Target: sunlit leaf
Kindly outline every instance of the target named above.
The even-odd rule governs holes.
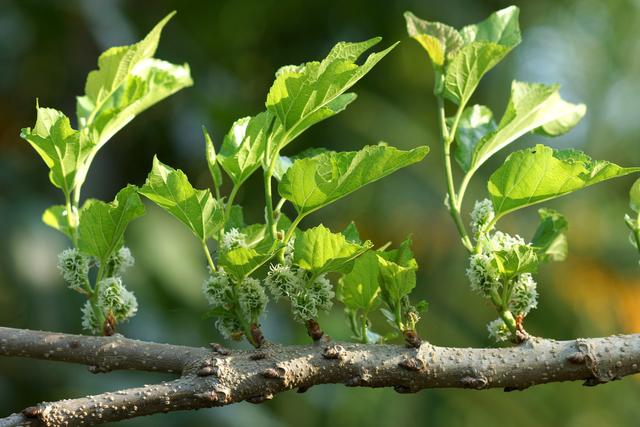
[[[132,184],[119,191],[113,202],[107,203],[92,199],[88,200],[80,211],[80,221],[78,247],[82,252],[95,257],[102,263],[106,263],[109,259],[122,245],[126,228],[131,221],[145,213],[145,209],[138,195],[137,188]]]
[[[212,196],[209,190],[198,190],[194,189],[183,172],[172,168],[162,163],[154,156],[152,169],[144,185],[139,192],[157,204],[182,222],[203,242],[214,235],[223,225],[223,218],[222,207]]]
[[[479,167],[494,154],[525,134],[534,130],[545,129],[544,134],[554,136],[567,131],[577,124],[586,112],[586,107],[582,104],[573,104],[565,101],[560,97],[558,85],[548,85],[532,83],[526,83],[514,81],[511,90],[511,96],[506,110],[496,130],[486,136],[476,144],[470,168],[474,170]]]
[[[405,12],[404,16],[406,21],[408,34],[422,45],[427,52],[434,66],[439,67],[444,65],[446,61],[450,60],[464,43],[463,39],[459,32],[454,28],[439,22],[431,22],[418,18],[411,12]]]
[[[34,128],[25,128],[21,130],[20,136],[31,144],[41,157],[50,170],[49,178],[56,187],[60,188],[67,197],[75,188],[76,176],[82,163],[86,158],[91,147],[90,145],[81,143],[79,132],[71,128],[69,119],[61,112],[54,109],[37,107],[37,119]]]
[[[293,262],[304,269],[317,275],[333,271],[340,271],[351,261],[366,251],[372,246],[368,241],[362,245],[350,242],[341,233],[333,233],[324,226],[321,225],[304,231],[295,239],[294,246],[294,253]]]
[[[558,151],[542,145],[536,147],[511,153],[502,166],[491,175],[488,184],[488,189],[498,218],[512,211],[561,196],[597,183],[606,180],[640,171],[638,167],[624,168],[606,161],[594,160],[580,151],[571,149]]]
[[[217,159],[216,151],[214,146],[213,141],[206,128],[202,125],[202,130],[205,141],[205,151],[208,167],[215,187],[218,192],[222,184],[222,175],[219,163]]]
[[[355,260],[352,270],[341,278],[339,284],[339,299],[346,307],[354,310],[361,309],[366,313],[377,307],[379,304],[378,296],[380,292],[379,279],[379,272],[377,256],[372,252],[367,252]]]
[[[230,177],[236,186],[240,185],[261,166],[262,159],[266,148],[267,140],[269,131],[273,117],[269,112],[263,112],[253,117],[247,117],[237,120],[232,126],[230,130],[224,139],[219,153],[217,159],[221,166]]]
[[[279,191],[282,197],[292,202],[299,214],[307,214],[339,199],[367,184],[386,176],[399,169],[422,160],[428,152],[428,147],[425,146],[406,151],[380,144],[375,146],[368,146],[357,152],[329,152],[310,158],[296,160],[283,177],[279,186]]]
[[[57,230],[61,232],[71,239],[73,238],[72,236],[73,232],[69,224],[67,212],[66,207],[62,205],[55,205],[46,209],[42,216],[42,221],[48,226]]]
[[[445,75],[445,96],[457,104],[462,105],[466,104],[484,75],[496,65],[516,46],[520,43],[521,37],[518,24],[519,8],[512,6],[496,12],[485,20],[478,24],[467,26],[460,31],[465,44],[455,55],[448,66]]]
[[[568,245],[566,235],[568,224],[564,216],[555,210],[549,209],[539,209],[540,222],[535,232],[531,242],[541,260],[545,260],[550,259],[556,261],[561,261],[566,258],[568,250]]]
[[[454,150],[454,156],[461,168],[465,171],[470,169],[473,158],[474,152],[478,143],[487,135],[496,129],[497,125],[493,118],[493,114],[488,107],[480,105],[474,105],[465,109],[461,115],[457,130],[455,137],[456,143]]]
[[[299,66],[284,66],[276,74],[276,78],[269,92],[266,102],[267,110],[277,117],[280,130],[276,127],[273,133],[279,135],[271,148],[270,157],[309,127],[344,110],[355,98],[355,94],[345,92],[372,69],[395,45],[369,56],[362,65],[355,64],[359,57],[366,51],[379,42],[381,38],[376,38],[358,43],[341,42],[335,45],[324,60],[320,62],[309,62]]]

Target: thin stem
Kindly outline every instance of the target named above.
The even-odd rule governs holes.
[[[458,193],[458,197],[456,206],[456,209],[460,211],[462,206],[462,202],[466,191],[474,172],[473,170],[469,170],[464,176],[459,188]]]
[[[272,196],[272,176],[274,171],[275,163],[275,156],[274,159],[269,167],[264,174],[264,191],[265,195],[266,217],[267,225],[273,239],[277,238],[276,237],[276,226],[274,216],[274,212]]]
[[[370,343],[369,342],[367,331],[368,322],[367,321],[367,316],[363,314],[361,317],[361,326],[362,342],[366,344]]]
[[[233,187],[230,193],[227,201],[225,205],[224,219],[225,223],[228,221],[233,204],[235,198],[241,186],[234,183]]]
[[[206,243],[206,241],[202,241],[202,247],[207,259],[208,264],[212,272],[218,271],[213,260],[209,249]]]
[[[65,207],[67,214],[67,221],[71,231],[71,238],[74,246],[77,247],[78,245],[78,238],[77,233],[78,223],[75,209],[73,209],[69,195],[65,194],[66,203]]]
[[[453,177],[451,163],[451,156],[450,152],[451,142],[455,136],[455,134],[447,130],[444,107],[444,100],[442,96],[437,96],[438,106],[438,111],[441,136],[441,140],[443,147],[443,160],[445,167],[445,176],[446,174],[448,200],[447,207],[461,237],[461,240],[464,246],[469,252],[473,252],[473,246],[460,215],[459,211],[456,207],[458,203],[453,181]],[[453,132],[457,127],[457,123],[463,106],[460,106],[454,122]]]
[[[283,244],[286,245],[289,241],[293,235],[294,232],[300,222],[305,216],[306,215],[300,214],[294,219],[292,223],[283,240]]]

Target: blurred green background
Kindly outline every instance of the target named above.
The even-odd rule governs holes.
[[[62,236],[40,223],[41,212],[63,196],[48,183],[46,168],[28,144],[18,138],[20,128],[34,125],[36,101],[74,115],[75,95],[82,94],[86,73],[95,67],[98,54],[107,47],[136,41],[171,9],[179,12],[164,32],[157,57],[191,65],[195,85],[142,114],[102,149],[85,185],[84,196],[111,200],[118,189],[128,183],[142,184],[154,155],[186,172],[199,188],[210,184],[199,127],[204,123],[219,142],[235,118],[260,112],[277,67],[321,58],[339,40],[360,41],[380,34],[385,45],[401,39],[402,43],[354,88],[360,97],[347,111],[305,133],[293,147],[297,150],[320,145],[343,151],[383,140],[404,149],[427,143],[433,150],[426,160],[366,188],[304,221],[304,227],[322,222],[336,231],[355,219],[363,236],[380,244],[413,234],[415,251],[421,267],[417,294],[432,304],[419,327],[421,335],[437,345],[487,346],[485,324],[496,316],[493,309],[469,290],[464,271],[467,262],[453,225],[442,206],[444,189],[432,88],[432,70],[424,50],[406,36],[402,11],[411,10],[421,17],[460,26],[480,20],[510,3],[486,0],[412,1],[337,1],[307,2],[292,0],[214,1],[69,1],[2,0],[0,8],[0,325],[79,333],[82,297],[66,289],[56,269],[56,254],[68,244]],[[590,112],[572,133],[552,141],[528,135],[510,148],[516,149],[539,142],[578,147],[597,157],[628,165],[639,165],[640,100],[640,0],[539,0],[520,3],[524,43],[486,77],[473,101],[489,105],[499,116],[505,108],[511,79],[561,83],[564,98],[587,103]],[[121,423],[129,426],[208,425],[224,426],[345,425],[472,425],[567,426],[638,425],[640,381],[630,378],[591,389],[575,384],[544,385],[522,392],[447,390],[427,390],[414,395],[398,395],[390,390],[347,389],[339,385],[316,387],[301,395],[290,391],[259,407],[245,403],[217,409],[155,416]],[[539,276],[540,307],[527,318],[527,328],[532,334],[561,339],[640,330],[640,271],[623,222],[631,176],[549,203],[568,217],[570,254],[566,262],[545,266]],[[199,290],[206,271],[198,244],[179,222],[150,205],[147,216],[131,224],[127,241],[138,262],[125,279],[140,301],[139,315],[119,329],[125,336],[197,346],[220,339],[210,322],[201,319],[206,307]],[[85,368],[49,362],[2,358],[0,362],[0,416],[44,400],[55,400],[164,380],[164,375],[136,373],[89,374]],[[298,344],[309,341],[301,327],[288,319],[287,305],[271,305],[263,324],[268,339]],[[537,221],[535,207],[506,219],[501,228],[530,238]],[[253,179],[239,197],[253,220],[258,221],[263,200],[259,180]],[[340,305],[320,321],[331,336],[348,339],[349,333]],[[505,158],[504,153],[482,168],[467,198],[467,206],[487,193],[482,180]]]

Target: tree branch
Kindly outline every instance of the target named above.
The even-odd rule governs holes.
[[[84,364],[112,369],[133,369],[182,373],[182,377],[170,382],[75,399],[40,404],[11,417],[0,420],[0,427],[23,425],[31,426],[90,425],[164,412],[218,406],[244,401],[258,403],[271,398],[277,393],[296,388],[303,391],[314,385],[330,383],[364,387],[392,387],[400,393],[416,392],[422,389],[447,387],[480,389],[500,387],[507,391],[524,389],[533,385],[561,381],[585,380],[585,385],[596,385],[640,372],[640,335],[621,335],[599,338],[562,341],[533,338],[515,347],[483,349],[437,347],[425,342],[417,349],[391,345],[373,345],[319,342],[313,345],[299,346],[284,346],[268,343],[263,348],[251,351],[195,348],[142,342],[121,337],[92,337],[0,328],[0,355],[33,357]],[[100,349],[92,357],[89,349]]]

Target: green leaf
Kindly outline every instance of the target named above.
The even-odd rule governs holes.
[[[228,251],[222,251],[219,256],[219,262],[226,272],[232,275],[238,281],[249,275],[258,268],[268,261],[273,255],[273,242],[269,239],[264,239],[253,247],[240,247],[234,248]]]
[[[410,237],[409,237],[403,241],[397,249],[390,250],[382,252],[379,250],[378,255],[387,261],[395,263],[403,267],[406,267],[416,269],[419,267],[418,266],[413,253],[411,249],[412,241]]]
[[[379,272],[377,256],[372,252],[367,252],[355,260],[352,270],[341,278],[339,282],[338,299],[348,308],[354,310],[360,309],[367,313],[378,306],[380,302],[379,298],[380,288],[378,278]]]
[[[55,205],[50,207],[45,210],[42,216],[42,221],[48,226],[57,230],[61,232],[71,239],[73,239],[73,232],[69,224],[66,207],[62,205]]]
[[[521,37],[518,24],[519,8],[512,6],[494,13],[489,18],[478,24],[468,26],[462,29],[461,34],[465,44],[457,53],[446,69],[445,78],[445,96],[458,105],[465,105],[475,90],[483,76],[502,60],[512,49],[520,43]]]
[[[568,223],[562,214],[552,209],[543,209],[538,210],[540,218],[540,222],[531,241],[531,243],[540,259],[545,261],[549,259],[556,261],[561,261],[566,258],[568,250],[568,245],[565,233],[568,227]]]
[[[267,110],[278,118],[280,129],[274,129],[274,134],[280,134],[270,153],[270,158],[292,140],[309,127],[344,110],[355,98],[355,94],[345,92],[367,73],[386,55],[394,48],[395,44],[383,51],[371,54],[362,65],[356,64],[357,59],[366,51],[379,42],[381,38],[376,38],[358,43],[341,42],[335,45],[324,60],[320,62],[309,62],[299,66],[284,66],[276,74],[276,78],[269,92],[266,102]]]
[[[205,146],[206,158],[209,170],[217,193],[218,193],[222,184],[222,175],[221,171],[220,166],[217,160],[216,151],[214,146],[213,141],[204,125],[202,126],[202,130],[205,141]]]
[[[89,128],[89,138],[95,143],[94,154],[116,133],[136,116],[151,106],[181,89],[193,85],[188,65],[177,65],[153,58],[157,48],[162,29],[175,13],[175,11],[159,22],[143,40],[132,45],[109,48],[98,58],[98,69],[89,73],[85,87],[85,95],[77,98],[77,113],[80,126]]]
[[[510,280],[523,273],[534,273],[537,269],[539,265],[539,261],[534,248],[528,245],[516,245],[506,250],[494,251],[493,253],[495,262],[497,265],[497,269],[502,278],[506,280]]]
[[[134,185],[129,185],[118,192],[113,202],[107,203],[93,199],[87,201],[81,210],[80,217],[78,248],[83,252],[97,258],[103,265],[122,245],[126,228],[133,219],[144,215],[145,209],[138,195],[137,189]]]
[[[515,210],[561,196],[608,179],[614,178],[640,171],[639,167],[625,168],[606,161],[594,160],[582,152],[573,149],[557,151],[543,145],[537,145],[536,147],[512,153],[501,167],[492,174],[488,183],[488,188],[497,218]]]
[[[54,109],[37,107],[37,118],[34,128],[25,128],[21,130],[20,136],[32,145],[50,169],[49,177],[52,183],[63,191],[67,198],[75,187],[76,176],[81,164],[86,158],[91,147],[87,144],[81,144],[78,131],[72,129],[68,118],[61,112]]]
[[[219,203],[213,198],[209,190],[200,190],[194,189],[183,172],[172,168],[160,162],[157,157],[154,157],[152,169],[144,185],[138,192],[157,204],[189,227],[193,234],[203,242],[214,235],[223,225],[223,210]]]
[[[381,287],[383,299],[392,307],[397,307],[401,306],[403,298],[411,293],[416,284],[416,267],[410,267],[402,266],[394,262],[387,260],[382,255],[377,255],[382,280]]]
[[[640,213],[640,178],[634,182],[631,188],[629,193],[630,201],[630,207],[635,213]]]
[[[346,240],[345,235],[333,233],[322,224],[314,228],[306,230],[299,235],[295,240],[293,262],[302,268],[317,275],[329,272],[341,271],[351,261],[365,252],[371,247],[371,243],[366,241],[364,245],[352,243]]]
[[[347,227],[341,232],[345,237],[347,241],[358,244],[362,244],[363,242],[360,237],[360,235],[354,222],[352,220]]]
[[[586,111],[584,104],[572,104],[565,101],[560,97],[558,85],[548,85],[513,81],[511,91],[511,96],[506,110],[496,130],[492,133],[488,134],[476,144],[471,164],[468,170],[475,170],[493,155],[526,133],[537,130],[548,136],[555,136],[567,131],[577,124],[584,115]]]
[[[266,147],[270,127],[274,118],[269,112],[263,112],[253,117],[247,117],[237,120],[233,125],[223,141],[220,152],[217,157],[218,161],[227,174],[229,175],[236,186],[240,185],[252,174],[260,167]]]
[[[475,105],[465,109],[461,115],[455,137],[456,143],[454,150],[454,155],[455,159],[463,170],[467,171],[470,169],[473,158],[474,152],[478,143],[487,135],[496,130],[497,125],[493,118],[493,114],[488,107],[481,105]],[[452,119],[448,120],[450,126]]]
[[[380,144],[375,146],[368,146],[357,152],[329,152],[310,158],[296,160],[283,177],[279,186],[280,195],[292,203],[300,215],[305,215],[331,203],[345,196],[367,184],[384,177],[399,169],[422,160],[429,150],[426,146],[420,147],[407,151],[402,151],[395,148]]]
[[[518,22],[519,14],[519,8],[515,6],[511,6],[495,12],[482,22],[464,27],[460,32],[466,44],[478,41],[486,41],[495,43],[506,46],[517,46],[521,41],[521,35]]]
[[[442,66],[452,58],[463,45],[464,41],[460,33],[454,28],[439,22],[431,22],[423,20],[417,17],[411,12],[407,11],[404,14],[407,26],[407,31],[410,37],[414,38],[427,52],[432,62],[436,68]]]

